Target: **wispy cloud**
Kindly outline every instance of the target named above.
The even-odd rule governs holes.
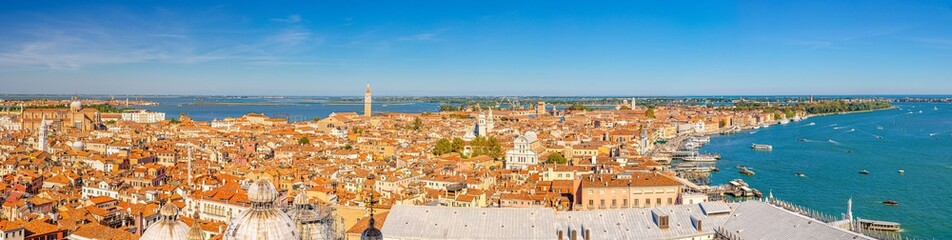
[[[852,43],[864,40],[885,36],[893,35],[900,32],[907,27],[885,27],[883,28],[853,33],[843,33],[829,34],[828,36],[814,37],[815,38],[785,39],[779,41],[785,44],[806,47],[812,49],[840,49]]]
[[[187,64],[215,61],[235,61],[249,63],[267,61],[274,64],[302,62],[293,58],[297,54],[311,50],[324,43],[324,38],[316,35],[302,24],[303,20],[298,14],[279,20],[289,25],[275,30],[264,31],[261,37],[247,36],[236,37],[221,41],[208,41],[209,36],[191,32],[188,25],[183,23],[149,24],[155,20],[126,13],[123,25],[91,16],[68,16],[64,18],[41,15],[35,16],[36,21],[15,24],[6,30],[0,29],[0,33],[8,38],[0,42],[0,71],[31,70],[75,70],[86,66],[146,62],[161,62]],[[165,21],[176,21],[173,19],[161,19]],[[220,39],[220,35],[211,38]]]
[[[277,22],[289,23],[293,24],[301,22],[302,20],[301,16],[297,14],[293,14],[295,15],[291,15],[285,18],[273,18],[270,20]]]
[[[907,38],[907,40],[920,44],[922,46],[931,48],[948,50],[952,50],[952,39],[942,38]]]
[[[437,30],[410,35],[397,38],[396,40],[401,41],[435,41],[440,39],[436,38],[443,33],[447,31],[447,29],[441,29]]]

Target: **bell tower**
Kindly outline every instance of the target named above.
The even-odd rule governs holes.
[[[372,116],[372,102],[370,84],[368,83],[366,87],[364,102],[364,116],[368,117]]]

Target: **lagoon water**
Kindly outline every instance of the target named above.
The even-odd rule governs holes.
[[[229,117],[239,117],[251,112],[258,113],[263,113],[271,117],[287,118],[292,121],[300,121],[309,120],[315,117],[324,118],[334,112],[363,112],[363,105],[360,101],[343,103],[334,99],[311,97],[265,98],[261,97],[200,97],[185,96],[181,97],[164,97],[142,98],[144,100],[155,101],[160,105],[150,106],[135,106],[152,111],[165,112],[168,119],[179,117],[179,113],[184,113],[194,120],[207,121]],[[406,102],[374,102],[373,107],[374,113],[387,112],[418,113],[423,112],[435,112],[439,110],[439,103]]]
[[[847,200],[853,198],[853,213],[856,217],[901,223],[905,231],[903,236],[932,239],[952,239],[952,104],[929,104],[898,103],[896,109],[852,114],[821,116],[785,125],[777,125],[732,135],[716,136],[701,151],[721,154],[723,160],[718,162],[721,171],[712,175],[710,184],[720,184],[740,178],[766,194],[772,190],[774,197],[836,216],[845,212]],[[737,164],[752,167],[757,176],[742,176],[736,168]],[[755,151],[749,147],[754,143],[769,144],[774,147],[771,152]],[[900,202],[899,206],[885,206],[881,202],[888,199]],[[870,171],[869,175],[858,174],[863,169]],[[805,177],[796,177],[795,172],[804,172]],[[899,169],[905,170],[905,174],[898,174]]]

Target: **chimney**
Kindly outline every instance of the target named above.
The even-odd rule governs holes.
[[[701,232],[703,231],[703,227],[702,220],[697,220],[696,225],[696,229],[699,231],[697,232]]]
[[[141,236],[144,231],[143,230],[143,214],[141,210],[141,208],[139,212],[136,216],[135,223],[136,231],[136,235]]]

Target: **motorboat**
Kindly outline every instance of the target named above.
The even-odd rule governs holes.
[[[756,150],[767,151],[772,151],[772,146],[767,144],[758,144],[754,143],[756,144],[752,144],[752,149]]]
[[[802,172],[798,172],[794,174],[797,176],[800,177],[805,177],[806,175]]]
[[[864,175],[868,175],[870,173],[869,171],[864,169],[865,170],[861,170],[859,173]]]
[[[892,200],[886,200],[882,202],[884,204],[890,206],[895,206],[900,204],[896,201]]]

